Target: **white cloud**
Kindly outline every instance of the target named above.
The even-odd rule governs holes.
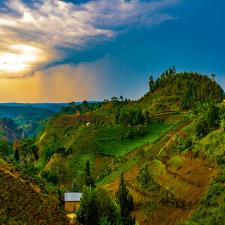
[[[85,3],[77,4],[70,3],[57,0],[43,0],[35,1],[29,5],[25,4],[22,0],[9,0],[5,2],[5,10],[0,11],[0,31],[1,35],[0,52],[0,65],[3,69],[3,64],[1,65],[2,58],[6,55],[11,54],[12,46],[18,45],[29,46],[32,48],[39,48],[39,54],[36,58],[36,62],[26,61],[26,68],[30,68],[30,72],[40,64],[48,63],[54,59],[63,57],[56,51],[60,47],[84,48],[94,41],[101,40],[107,40],[113,38],[121,31],[127,29],[132,26],[150,26],[161,23],[168,20],[175,19],[170,15],[164,13],[161,11],[177,3],[180,0],[153,0],[149,1],[135,0],[93,0]],[[23,71],[10,71],[12,76],[16,76],[18,72],[23,76],[29,70],[21,70]],[[6,71],[0,68],[0,75],[10,75]],[[22,57],[19,52],[14,58]],[[45,57],[45,62],[41,61]]]

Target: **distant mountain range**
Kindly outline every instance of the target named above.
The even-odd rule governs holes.
[[[60,110],[63,107],[68,105],[70,103],[0,103],[0,106],[4,106],[17,107],[32,107],[39,108],[48,109],[52,110],[56,112]]]
[[[37,108],[48,109],[56,112],[60,111],[61,108],[69,105],[71,103],[22,103],[11,102],[7,103],[0,103],[0,108],[1,106],[18,107],[33,107]],[[83,102],[73,102],[78,105],[82,103]],[[89,101],[87,102],[92,103],[96,102],[98,101]]]

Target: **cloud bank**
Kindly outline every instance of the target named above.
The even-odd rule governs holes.
[[[4,2],[4,7],[0,8],[0,32],[1,36],[0,49],[0,77],[12,77],[25,76],[56,60],[62,60],[64,56],[60,50],[67,48],[74,49],[74,51],[81,50],[88,48],[91,44],[109,40],[114,38],[121,33],[132,27],[144,26],[149,27],[175,18],[169,14],[162,12],[167,8],[173,6],[179,2],[179,0],[153,0],[149,1],[137,0],[93,0],[83,3],[76,4],[57,0],[46,0],[30,1],[29,5],[25,1],[19,0],[9,0]]]

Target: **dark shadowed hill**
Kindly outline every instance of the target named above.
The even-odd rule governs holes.
[[[0,118],[0,139],[7,140],[11,142],[20,138],[21,138],[22,132],[15,123],[14,120],[7,118]]]
[[[7,166],[2,162],[0,162],[0,224],[5,225],[9,224],[10,225],[46,225],[51,225],[55,224],[61,225],[68,224],[65,216],[59,207],[57,200],[49,196],[40,193],[41,190],[36,186],[27,181],[22,179],[19,174],[14,171]]]

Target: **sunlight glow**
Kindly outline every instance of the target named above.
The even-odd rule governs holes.
[[[37,47],[32,46],[23,44],[18,44],[16,45],[12,45],[9,47],[9,51],[7,52],[0,53],[0,74],[4,74],[4,73],[8,74],[11,73],[12,77],[14,73],[21,73],[22,76],[25,73],[30,71],[36,65],[44,60],[44,54],[43,50]]]

